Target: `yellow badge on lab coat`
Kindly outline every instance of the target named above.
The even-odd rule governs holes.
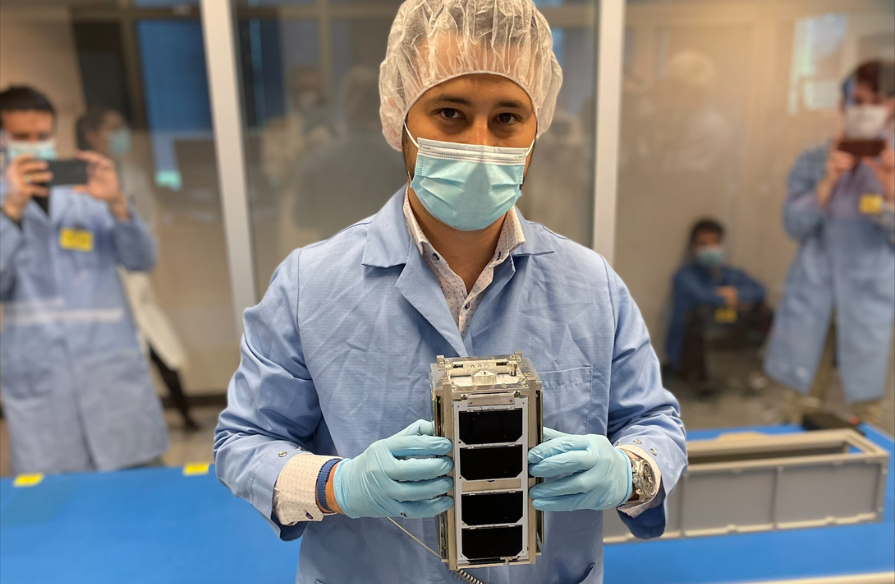
[[[860,199],[859,206],[859,213],[867,215],[877,215],[882,213],[883,205],[883,198],[881,194],[863,194]]]
[[[92,232],[87,230],[72,228],[62,228],[60,232],[60,237],[59,244],[62,249],[84,252],[92,252],[94,247],[94,237]]]
[[[716,323],[723,324],[734,324],[737,320],[737,309],[734,307],[722,307],[717,309],[714,314],[714,319]]]

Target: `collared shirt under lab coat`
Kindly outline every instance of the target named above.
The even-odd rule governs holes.
[[[564,432],[606,434],[613,443],[636,445],[653,455],[664,477],[656,506],[635,518],[621,515],[637,536],[659,536],[665,525],[664,499],[686,467],[685,438],[675,398],[661,387],[658,362],[639,312],[621,280],[597,254],[520,217],[526,242],[498,267],[465,337],[461,337],[437,280],[410,239],[403,219],[403,187],[378,214],[346,229],[332,239],[294,251],[278,269],[262,302],[246,312],[241,364],[230,384],[227,409],[222,413],[215,440],[216,471],[223,482],[257,508],[284,540],[303,536],[298,584],[343,584],[404,581],[419,584],[452,584],[457,579],[445,566],[386,519],[327,517],[322,522],[283,527],[272,516],[273,485],[285,464],[302,449],[319,454],[358,455],[377,439],[389,437],[417,418],[432,419],[428,368],[437,356],[505,354],[518,350],[533,360],[545,387],[544,424]],[[489,584],[595,584],[602,581],[602,513],[593,511],[547,513],[545,545],[536,565],[479,569],[473,572]],[[437,548],[436,519],[403,520],[401,524],[431,547]]]
[[[829,144],[806,150],[795,163],[788,180],[788,196],[782,213],[786,232],[801,245],[788,275],[783,300],[777,308],[764,367],[770,377],[805,394],[812,384],[834,312],[837,332],[837,364],[848,402],[879,400],[884,395],[895,314],[895,215],[891,204],[880,204],[884,190],[870,167],[864,164],[844,173],[834,189],[825,209],[819,208],[815,188],[824,175]],[[868,204],[867,195],[874,197],[878,204]]]
[[[167,449],[167,428],[138,343],[137,335],[115,266],[120,264],[131,270],[148,270],[155,264],[156,250],[152,236],[135,212],[127,224],[114,219],[106,204],[59,186],[51,191],[49,216],[31,200],[24,210],[20,228],[4,215],[0,216],[0,298],[4,304],[0,351],[0,386],[9,429],[13,469],[17,472],[66,472],[115,469],[144,463],[161,455]],[[65,228],[90,231],[94,240],[90,252],[60,247],[60,231]]]

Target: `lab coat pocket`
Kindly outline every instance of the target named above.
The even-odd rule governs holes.
[[[2,358],[3,365],[0,369],[0,384],[5,399],[34,399],[50,394],[55,384],[52,373],[52,369],[42,357],[46,357],[46,351],[42,349],[40,336],[33,332],[22,334],[23,331],[16,331],[15,337],[9,330],[3,339]]]
[[[592,367],[588,366],[558,371],[551,371],[539,372],[542,381],[544,405],[543,417],[545,426],[567,433],[578,434],[586,433],[588,425],[588,419],[592,409],[592,384],[593,372]]]

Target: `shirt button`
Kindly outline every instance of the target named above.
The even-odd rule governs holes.
[[[285,457],[287,454],[287,452],[285,451],[280,451],[278,454],[279,457]]]
[[[632,442],[634,442],[634,444],[638,444],[638,445],[642,444],[642,441],[640,439],[636,439]]]
[[[650,451],[651,454],[655,456],[657,456],[658,453],[657,452],[655,449],[651,448]]]

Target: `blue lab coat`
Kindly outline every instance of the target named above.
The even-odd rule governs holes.
[[[666,355],[675,368],[679,366],[688,316],[697,306],[724,307],[727,300],[714,291],[719,287],[733,286],[737,289],[739,301],[743,303],[758,303],[764,301],[765,291],[763,286],[743,271],[729,266],[719,266],[718,280],[714,279],[710,270],[696,263],[690,263],[678,270],[673,279],[673,306],[671,323],[666,343]]]
[[[130,223],[116,222],[105,203],[61,187],[51,189],[49,216],[32,200],[23,212],[21,228],[0,213],[0,297],[4,306],[0,339],[0,388],[9,431],[13,470],[17,472],[65,472],[114,469],[145,463],[161,455],[167,449],[167,428],[139,343],[117,270],[118,263],[130,270],[149,270],[156,260],[156,247],[150,232],[132,209]],[[60,231],[69,228],[92,232],[92,252],[61,248]]]
[[[246,311],[241,363],[229,386],[228,407],[221,415],[215,438],[216,472],[223,483],[255,506],[284,540],[303,536],[297,583],[364,584],[375,582],[412,582],[416,584],[456,584],[457,576],[386,519],[327,516],[321,522],[282,526],[271,516],[275,481],[288,459],[305,451],[354,458],[376,440],[391,436],[416,419],[433,419],[428,374],[436,356],[488,356],[519,351],[531,358],[544,383],[544,425],[569,433],[607,435],[614,444],[635,444],[653,454],[663,476],[658,504],[636,518],[621,517],[641,538],[661,535],[665,526],[664,500],[686,467],[685,435],[675,398],[662,388],[658,362],[639,311],[621,280],[598,254],[519,217],[526,241],[499,267],[462,339],[437,280],[409,236],[402,211],[403,187],[377,215],[351,226],[329,240],[295,251],[279,266],[260,305]],[[544,553],[534,565],[473,570],[489,584],[602,583],[602,513],[594,511],[547,513]],[[431,548],[437,549],[436,518],[400,521]]]
[[[846,398],[850,403],[880,399],[884,396],[895,307],[895,220],[891,207],[878,213],[862,213],[861,198],[868,194],[882,195],[882,187],[872,170],[860,163],[854,171],[845,173],[837,184],[825,209],[819,207],[815,193],[816,186],[825,173],[828,144],[805,151],[795,163],[788,180],[788,196],[782,213],[786,232],[801,245],[788,275],[784,296],[776,311],[765,363],[765,372],[776,381],[806,394],[813,382],[834,312],[836,316],[837,344],[837,362]]]

